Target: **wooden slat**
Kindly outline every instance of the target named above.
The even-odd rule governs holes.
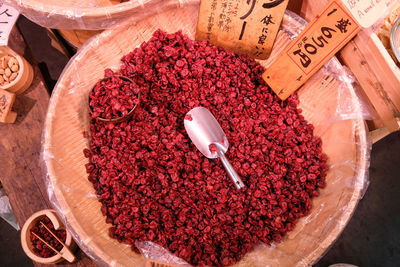
[[[389,99],[391,103],[394,114],[396,117],[400,117],[400,70],[389,54],[376,34],[374,33],[369,36],[367,36],[365,32],[361,32],[360,37],[355,39],[356,42],[361,51],[368,60],[369,66],[374,66],[373,70],[377,77],[380,83],[384,89],[385,93],[384,97]]]
[[[296,13],[296,14],[300,14],[303,3],[303,0],[289,0],[288,9]]]
[[[392,111],[390,100],[381,96],[384,94],[384,90],[381,84],[368,63],[366,58],[364,56],[360,51],[359,46],[357,42],[358,37],[355,37],[356,41],[351,42],[340,52],[340,56],[342,60],[353,72],[356,76],[359,82],[362,87],[364,92],[375,109],[385,127],[390,131],[395,131],[399,129],[399,125],[395,119],[393,109]]]
[[[318,13],[324,6],[329,0],[303,0],[302,3],[302,5],[300,15],[308,21],[309,21],[315,17]]]

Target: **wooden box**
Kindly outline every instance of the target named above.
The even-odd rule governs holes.
[[[372,141],[375,142],[392,132],[399,130],[400,128],[399,122],[400,118],[400,69],[396,64],[375,32],[368,29],[364,29],[349,43],[342,49],[338,55],[342,62],[349,67],[360,85],[362,90],[360,90],[364,99],[369,102],[372,107],[375,114],[372,114],[375,120],[367,122],[371,132]],[[323,7],[329,0],[302,0],[300,15],[308,20],[312,19]]]

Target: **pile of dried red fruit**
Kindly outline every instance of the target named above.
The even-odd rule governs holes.
[[[140,90],[137,85],[118,76],[111,76],[99,81],[89,95],[89,105],[91,109],[91,114],[92,118],[115,119],[127,115],[131,111],[133,107],[139,103],[138,94]]]
[[[299,218],[309,214],[311,207],[311,198],[318,195],[318,188],[324,187],[327,169],[326,158],[321,149],[321,140],[313,135],[313,126],[306,122],[297,107],[298,101],[295,95],[282,102],[262,80],[261,75],[264,69],[251,58],[224,51],[205,42],[192,41],[180,32],[171,35],[157,30],[151,39],[122,58],[121,74],[130,78],[141,87],[141,103],[135,110],[132,120],[118,124],[104,123],[93,120],[90,126],[91,133],[90,150],[83,151],[90,161],[86,166],[87,171],[102,204],[102,211],[112,225],[110,235],[120,241],[130,243],[135,250],[134,240],[150,240],[162,246],[193,265],[230,265],[238,261],[258,243],[280,242],[285,233],[292,230]],[[195,106],[204,106],[213,113],[226,133],[230,144],[227,156],[247,187],[243,190],[237,191],[219,161],[205,158],[193,145],[186,134],[183,121],[186,113]]]
[[[65,243],[66,239],[66,229],[56,230],[55,231],[54,226],[50,219],[46,216],[41,219],[37,221],[35,225],[31,228],[30,233],[30,239],[32,243],[34,253],[41,257],[46,258],[54,256],[56,253],[50,248],[35,236],[31,233],[34,233],[40,237],[50,245],[59,251],[62,251],[63,245],[56,240],[47,230],[41,223],[42,222],[62,241]]]

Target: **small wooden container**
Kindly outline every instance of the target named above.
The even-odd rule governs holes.
[[[21,231],[21,241],[22,247],[27,256],[33,260],[33,261],[45,264],[54,264],[62,261],[65,259],[59,254],[57,254],[51,257],[43,258],[39,256],[33,252],[33,247],[32,243],[30,239],[30,231],[39,220],[46,216],[50,219],[53,224],[55,229],[58,230],[61,228],[64,228],[64,226],[58,218],[55,211],[49,209],[47,210],[42,210],[33,214],[25,223]],[[66,239],[65,243],[72,252],[76,249],[76,245],[70,233],[66,230]],[[65,247],[59,252],[62,253],[67,249]],[[72,261],[75,259],[71,259],[71,263]],[[70,261],[70,259],[67,260]]]
[[[8,47],[0,47],[0,58],[6,55],[14,56],[17,60],[19,65],[19,70],[18,75],[16,79],[10,83],[6,85],[0,85],[0,89],[3,89],[16,94],[18,95],[23,93],[27,89],[28,89],[32,82],[33,81],[34,73],[32,66],[26,61],[26,59],[19,55]]]

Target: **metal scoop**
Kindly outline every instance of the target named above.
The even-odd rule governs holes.
[[[242,181],[224,154],[227,152],[229,145],[227,138],[223,130],[215,118],[209,110],[203,107],[196,107],[189,111],[185,116],[184,123],[185,128],[191,140],[202,154],[208,158],[212,159],[216,158],[220,158],[228,174],[233,181],[237,189],[245,187]]]

